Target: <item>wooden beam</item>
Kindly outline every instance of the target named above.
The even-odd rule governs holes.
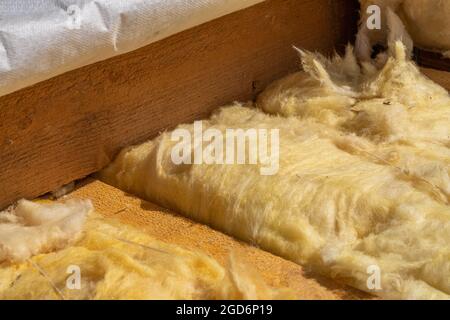
[[[32,198],[96,171],[106,165],[119,149],[127,145],[140,142],[154,136],[164,129],[208,115],[215,107],[237,100],[250,100],[272,80],[296,68],[297,58],[291,47],[295,45],[312,50],[328,52],[348,41],[356,23],[356,1],[340,0],[270,0],[181,33],[133,52],[81,68],[0,98],[0,208],[22,197]]]

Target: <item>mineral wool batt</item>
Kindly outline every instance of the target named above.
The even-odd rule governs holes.
[[[141,145],[126,148],[100,175],[106,182],[158,203],[264,249],[359,288],[386,298],[450,299],[450,170],[450,99],[447,91],[425,77],[409,59],[404,46],[397,41],[390,50],[392,54],[381,69],[364,62],[360,68],[350,47],[344,57],[328,58],[302,51],[303,71],[279,80],[262,93],[255,106],[234,105],[222,108],[202,124],[204,129],[213,128],[225,134],[227,129],[279,129],[279,169],[274,175],[262,175],[260,169],[265,164],[215,164],[175,164],[171,153],[176,144],[170,131]],[[177,128],[194,134],[194,124],[185,124]]]

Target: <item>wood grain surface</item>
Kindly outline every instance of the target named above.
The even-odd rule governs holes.
[[[119,219],[123,223],[132,225],[159,240],[178,245],[188,249],[204,252],[217,260],[222,265],[226,266],[231,252],[261,275],[267,284],[280,289],[289,288],[295,292],[295,296],[299,299],[374,299],[370,295],[338,283],[330,279],[307,272],[301,266],[234,239],[220,232],[175,214],[149,202],[138,199],[104,183],[97,180],[87,179],[78,189],[71,193],[68,197],[87,198],[93,201],[96,211],[106,217]]]
[[[292,45],[324,52],[328,52],[346,43],[355,32],[357,0],[269,0],[262,3],[189,30],[130,53],[78,69],[0,98],[0,208],[22,197],[32,198],[101,169],[122,147],[145,140],[177,124],[204,117],[217,107],[235,100],[250,100],[271,81],[296,68],[298,61]]]
[[[449,91],[450,91],[450,72],[441,71],[433,69],[427,68],[421,68],[422,72],[431,79],[445,88]]]
[[[415,48],[414,52],[415,58],[418,64],[424,67],[432,68],[438,70],[450,72],[450,58],[444,57],[441,53],[424,50],[419,48]]]

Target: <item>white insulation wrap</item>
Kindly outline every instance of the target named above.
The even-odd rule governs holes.
[[[0,0],[0,96],[4,95],[71,70],[134,50],[182,31],[230,13],[253,5],[264,0],[18,0]]]

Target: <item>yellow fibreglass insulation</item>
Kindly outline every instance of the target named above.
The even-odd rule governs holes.
[[[163,243],[136,229],[113,220],[104,218],[92,211],[87,217],[84,226],[68,220],[78,219],[78,215],[85,215],[92,210],[91,202],[83,200],[69,200],[65,203],[35,203],[22,200],[18,206],[19,210],[11,210],[0,214],[4,218],[0,226],[0,242],[6,238],[14,240],[14,245],[8,247],[11,254],[0,262],[0,299],[270,299],[290,296],[289,292],[274,291],[263,283],[261,279],[233,256],[230,257],[229,267],[225,268],[213,259],[204,254],[186,250],[174,245]],[[37,237],[35,233],[28,237],[25,229],[13,235],[4,233],[5,227],[13,220],[17,220],[25,205],[28,213],[29,223],[33,222],[45,236]],[[48,218],[54,219],[63,215],[64,225],[71,224],[80,234],[75,238],[71,238],[71,231],[64,237],[55,238],[47,235],[53,234],[60,235],[68,230],[62,227],[62,222],[57,226],[40,223]],[[30,254],[22,255],[23,248],[34,249],[36,241],[40,241],[45,250],[33,250],[33,258]],[[75,275],[74,270],[80,271]],[[29,226],[21,228],[33,228]]]
[[[258,98],[257,107],[237,105],[222,108],[203,124],[203,129],[214,128],[222,132],[230,128],[263,128],[280,130],[280,157],[278,174],[265,176],[260,174],[259,165],[197,164],[175,165],[171,159],[171,151],[175,144],[169,131],[149,142],[123,150],[114,162],[100,174],[108,183],[170,208],[252,244],[381,297],[411,299],[450,298],[450,148],[450,99],[447,91],[424,76],[408,58],[403,45],[398,42],[391,49],[392,55],[380,71],[370,64],[358,65],[350,47],[344,58],[336,57],[330,61],[319,55],[302,52],[303,71],[289,76],[273,84]],[[374,266],[381,271],[381,288],[369,288],[367,283]],[[192,132],[193,124],[178,126]]]

